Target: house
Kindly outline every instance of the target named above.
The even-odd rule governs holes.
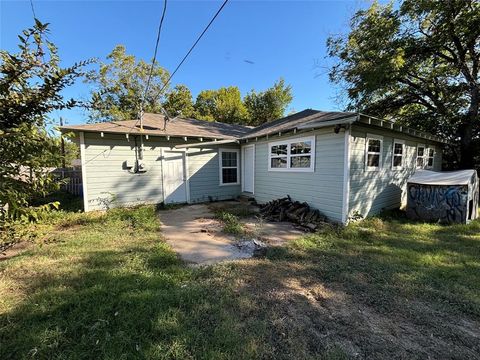
[[[100,209],[109,206],[143,203],[195,203],[230,199],[246,193],[261,203],[289,194],[294,200],[305,201],[334,221],[346,223],[350,216],[357,214],[364,216],[375,214],[384,209],[397,208],[406,202],[406,181],[418,169],[441,170],[443,140],[432,135],[362,114],[342,112],[325,112],[308,109],[254,128],[243,126],[181,118],[167,119],[159,114],[144,114],[143,131],[138,120],[67,126],[62,127],[62,132],[74,132],[80,144],[81,153],[84,203],[86,211]]]

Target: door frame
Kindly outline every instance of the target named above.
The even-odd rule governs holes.
[[[161,173],[162,189],[163,201],[166,205],[165,181],[165,151],[182,153],[183,159],[182,163],[183,165],[183,172],[185,187],[186,203],[190,204],[190,187],[188,167],[188,149],[181,149],[161,148],[160,151],[161,159],[161,163],[162,169]]]
[[[245,149],[248,148],[253,148],[252,169],[252,179],[253,177],[252,186],[252,190],[251,194],[254,194],[255,186],[255,144],[252,144],[248,145],[243,145],[241,148],[241,152],[242,160],[241,165],[242,163],[242,173],[241,177],[242,187],[242,192],[246,192],[245,189],[245,168],[246,170],[245,161]]]

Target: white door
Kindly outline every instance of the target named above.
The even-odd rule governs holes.
[[[243,175],[242,182],[243,186],[242,190],[245,192],[254,193],[254,163],[255,145],[247,145],[243,147],[243,152],[242,156],[243,162],[243,168],[242,166]]]
[[[164,201],[166,204],[177,203],[183,203],[187,202],[187,190],[185,174],[185,152],[179,151],[163,150],[163,175],[164,197]]]

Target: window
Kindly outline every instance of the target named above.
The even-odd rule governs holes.
[[[416,169],[421,169],[425,167],[425,145],[421,144],[418,144],[417,147]]]
[[[235,185],[239,184],[239,150],[220,149],[219,153],[220,171],[220,185]]]
[[[375,135],[367,134],[365,154],[366,170],[369,171],[378,171],[381,167],[382,161],[383,141],[383,137]]]
[[[434,160],[435,150],[433,147],[429,147],[427,150],[427,165],[426,163],[427,168],[433,168],[434,164]]]
[[[306,138],[300,138],[276,142],[274,143],[269,143],[269,171],[305,171],[309,172],[314,171],[315,137],[308,137]]]
[[[405,141],[395,139],[393,144],[392,163],[392,169],[397,170],[399,170],[403,168],[404,159],[405,151]]]

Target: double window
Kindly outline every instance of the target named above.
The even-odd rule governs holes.
[[[269,143],[269,171],[299,171],[314,172],[315,137],[313,136],[311,137],[299,138]]]
[[[383,140],[383,137],[376,135],[371,134],[367,134],[365,153],[365,167],[367,171],[376,171],[380,169],[382,165]]]
[[[399,140],[395,139],[393,144],[392,165],[392,169],[397,170],[403,169],[404,164],[405,150],[405,141],[403,140]]]
[[[239,151],[234,149],[219,149],[220,181],[220,185],[235,185],[239,184]]]
[[[418,144],[417,146],[417,150],[416,167],[419,169],[427,168],[428,169],[432,169],[434,166],[435,147],[429,147],[428,148],[423,144]]]

